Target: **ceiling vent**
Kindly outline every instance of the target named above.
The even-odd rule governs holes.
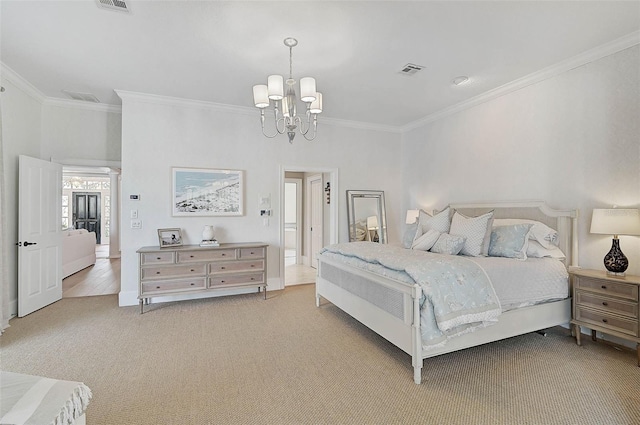
[[[84,93],[74,92],[66,90],[62,90],[62,92],[69,96],[71,99],[82,101],[96,103],[100,103],[99,99],[94,95],[89,93]]]
[[[424,69],[426,67],[424,66],[408,63],[401,69],[399,73],[403,75],[411,76]]]
[[[106,9],[119,11],[129,13],[130,11],[128,6],[125,1],[121,0],[96,0],[98,7]]]

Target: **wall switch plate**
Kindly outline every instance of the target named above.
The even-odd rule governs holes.
[[[133,219],[137,219],[138,217],[138,210],[136,209],[134,209],[130,211],[130,218]]]
[[[136,200],[136,201],[140,199],[140,196],[136,194],[131,194],[130,196],[130,200]]]
[[[132,220],[131,221],[131,228],[134,229],[142,229],[142,220],[138,219],[134,219]]]

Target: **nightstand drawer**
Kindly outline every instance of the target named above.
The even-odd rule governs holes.
[[[206,276],[206,264],[196,264],[192,265],[161,266],[153,267],[146,267],[141,269],[141,280],[164,279],[174,277],[202,276]]]
[[[575,283],[577,289],[583,289],[587,291],[614,296],[631,300],[637,302],[638,298],[638,286],[621,282],[615,282],[608,280],[578,277]]]
[[[192,290],[206,289],[206,278],[195,278],[197,279],[182,280],[164,281],[148,282],[142,283],[142,295],[165,294],[171,292],[180,292]]]
[[[611,330],[613,330],[636,337],[638,336],[638,321],[627,319],[614,315],[580,306],[576,306],[576,320],[595,325]]]
[[[638,317],[638,304],[596,295],[595,294],[581,291],[576,291],[577,300],[578,305],[592,308],[629,317],[633,319]]]

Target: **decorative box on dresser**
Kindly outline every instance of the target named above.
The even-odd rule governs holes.
[[[596,342],[596,331],[611,335],[635,342],[638,360],[638,367],[640,364],[640,276],[627,275],[623,276],[609,276],[604,271],[580,269],[571,272],[573,279],[573,311],[571,323],[574,327],[577,345],[581,345],[580,325],[591,329],[592,339]]]
[[[259,293],[262,288],[266,300],[267,258],[267,244],[259,243],[229,243],[214,247],[202,247],[198,245],[191,245],[161,248],[157,246],[142,247],[137,252],[139,256],[139,294],[140,310],[143,314],[143,306],[152,297],[189,294],[201,292],[212,292],[217,290],[247,287],[257,287]]]

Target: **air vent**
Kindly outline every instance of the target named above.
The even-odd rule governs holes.
[[[96,0],[96,2],[100,8],[120,11],[128,13],[130,12],[129,8],[125,1],[119,0]]]
[[[63,94],[64,93],[73,99],[76,100],[95,103],[100,103],[99,99],[94,95],[89,93],[85,93],[73,92],[66,90],[62,90]]]
[[[411,76],[424,69],[426,67],[424,66],[408,63],[400,70],[400,74]]]

